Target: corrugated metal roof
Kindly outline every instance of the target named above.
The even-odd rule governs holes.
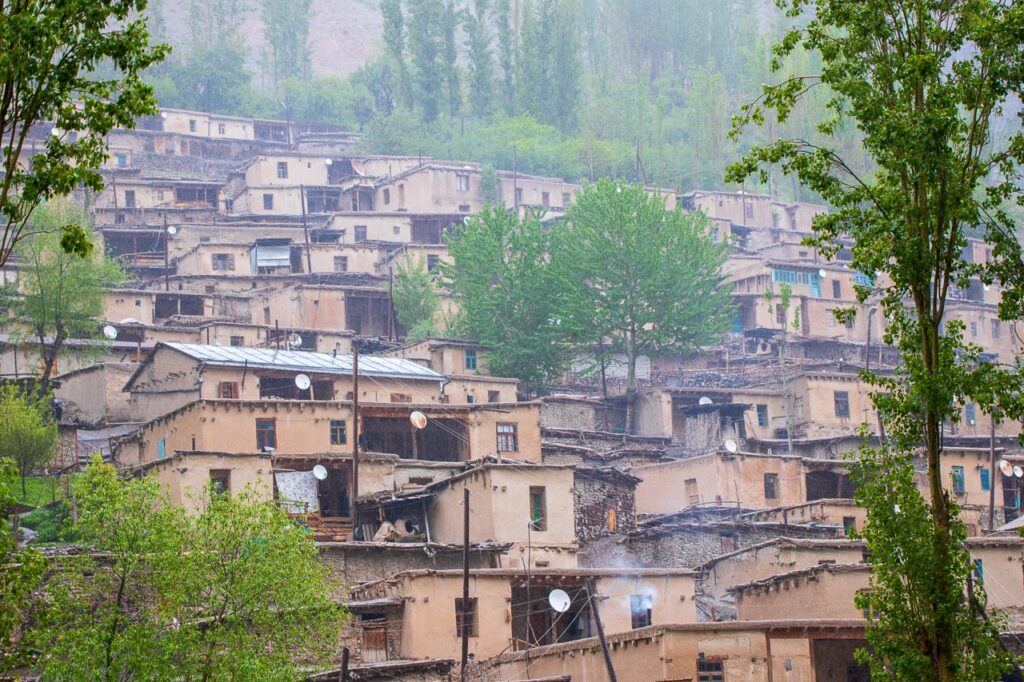
[[[219,366],[259,368],[298,372],[328,374],[352,374],[352,356],[347,354],[334,355],[316,352],[228,346],[189,344],[174,342],[165,342],[160,345],[171,348],[208,365]],[[399,358],[361,355],[359,361],[359,376],[371,376],[441,381],[445,376],[412,361]]]

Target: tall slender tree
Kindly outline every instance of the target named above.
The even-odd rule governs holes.
[[[467,10],[464,15],[465,30],[468,44],[469,72],[468,76],[469,100],[473,113],[479,116],[485,116],[492,112],[494,107],[494,75],[493,56],[490,44],[491,38],[489,27],[489,0],[474,0],[472,11]]]
[[[275,90],[287,79],[307,80],[311,79],[311,60],[309,42],[309,30],[312,12],[312,0],[260,0],[259,8],[265,42],[264,59],[272,84]]]
[[[445,86],[445,92],[448,102],[449,117],[455,118],[461,110],[463,97],[462,88],[462,80],[458,63],[459,58],[456,34],[462,19],[463,11],[460,7],[459,0],[445,0],[441,17],[441,31],[443,50],[443,56],[442,60]]]
[[[516,64],[515,57],[517,53],[515,18],[512,13],[511,0],[496,0],[494,19],[498,50],[497,54],[501,72],[501,100],[504,113],[508,116],[513,116],[517,111]]]
[[[434,0],[409,0],[409,26],[408,30],[410,54],[414,71],[415,95],[417,106],[424,121],[431,122],[437,118],[441,110],[445,75],[445,66],[442,62],[444,45],[443,34],[443,24],[444,6]]]
[[[820,73],[803,73],[766,85],[758,100],[742,108],[736,130],[774,118],[785,121],[809,90],[824,87],[832,94],[827,108],[835,116],[820,126],[823,142],[789,136],[755,148],[728,171],[729,180],[739,182],[754,174],[764,182],[770,164],[779,164],[836,209],[815,221],[813,243],[826,257],[835,254],[844,240],[854,240],[852,267],[888,280],[880,295],[889,339],[900,348],[904,364],[895,377],[875,380],[882,390],[874,397],[892,439],[880,453],[868,453],[863,464],[869,473],[894,472],[888,486],[862,498],[869,506],[865,534],[873,559],[872,593],[860,600],[880,614],[868,629],[873,679],[965,680],[997,679],[1006,666],[993,628],[979,619],[977,604],[965,599],[973,565],[961,542],[965,534],[955,501],[945,488],[942,471],[943,425],[967,401],[1019,418],[1020,375],[981,359],[976,348],[963,344],[962,323],[946,320],[947,302],[954,290],[978,280],[1006,286],[999,313],[1004,319],[1021,317],[1021,247],[1005,204],[1020,201],[1024,138],[1019,128],[1001,149],[990,144],[993,122],[1009,98],[1024,92],[1024,2],[996,0],[789,0],[788,13],[798,24],[776,45],[773,69],[779,72],[784,58],[801,48],[821,56]],[[862,148],[878,169],[863,175],[832,139],[844,123],[854,124],[862,136]],[[922,445],[927,468],[928,498],[905,484],[913,451]],[[969,230],[993,245],[994,262],[976,264],[963,256]],[[857,294],[863,301],[871,291],[861,286]]]
[[[395,67],[395,74],[400,103],[407,109],[412,109],[414,105],[412,84],[406,58],[406,36],[405,19],[403,14],[401,0],[381,0],[381,6],[383,22],[383,38],[386,51]]]

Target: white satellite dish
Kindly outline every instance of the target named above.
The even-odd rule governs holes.
[[[467,216],[469,215],[465,216],[463,221],[465,225],[469,225],[469,224],[471,220],[471,216]]]
[[[286,342],[289,348],[301,348],[303,341],[302,337],[297,333],[292,332],[288,336]]]
[[[733,439],[729,439],[724,442],[726,450],[732,453],[737,452],[738,448],[737,444]]]
[[[1015,477],[1020,478],[1024,478],[1024,470],[1019,465],[1013,467],[1013,472]]]
[[[332,159],[326,159],[325,161],[325,165],[330,166],[333,164],[333,163]]]
[[[296,375],[294,379],[295,384],[298,389],[303,391],[309,389],[311,385],[311,381],[309,377],[305,374],[301,374]]]
[[[703,396],[699,398],[699,405],[709,405],[713,404],[713,400],[709,397],[705,396]]]
[[[166,230],[167,234],[171,236],[177,235],[176,234],[179,229],[175,226],[168,226]]]
[[[111,340],[115,340],[118,335],[117,328],[111,325],[107,325],[103,327],[102,333],[106,339]]]
[[[142,324],[137,320],[133,318],[129,317],[122,320],[121,320],[119,324],[125,325],[132,324]]]
[[[827,275],[827,271],[822,268],[823,269],[819,269],[818,273],[820,278],[825,278]]]
[[[1013,465],[1008,461],[1004,459],[999,461],[999,468],[1002,473],[1006,476],[1011,476],[1013,473]]]
[[[411,423],[414,427],[418,429],[422,429],[426,427],[428,421],[426,415],[419,411],[415,411],[410,414],[409,418]]]
[[[991,287],[987,284],[984,284],[983,286],[983,290],[987,292],[989,291]]]
[[[318,464],[313,467],[312,472],[314,476],[318,480],[325,480],[328,476],[328,470],[322,465]]]
[[[567,592],[561,589],[554,589],[549,594],[548,600],[552,609],[559,613],[565,613],[569,608],[571,604],[571,599]]]

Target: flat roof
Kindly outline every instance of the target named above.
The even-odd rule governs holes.
[[[348,354],[332,354],[306,351],[212,345],[190,344],[175,342],[161,342],[158,347],[164,346],[211,366],[263,369],[273,369],[285,371],[351,375],[353,370],[352,356]],[[443,381],[445,376],[412,361],[399,358],[361,355],[359,361],[359,375],[434,381]]]

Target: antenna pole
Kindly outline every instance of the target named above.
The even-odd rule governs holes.
[[[359,438],[359,392],[358,369],[359,353],[357,339],[353,339],[352,344],[353,376],[353,438],[352,461],[353,470],[352,485],[352,498],[351,505],[354,512],[359,492],[359,483],[358,479],[359,467],[359,452],[358,448]]]
[[[165,213],[163,220],[164,258],[164,277],[165,291],[169,291],[169,241],[170,235],[168,231],[167,221]]]
[[[470,492],[468,486],[464,488],[464,534],[463,557],[463,590],[461,612],[461,668],[460,673],[462,682],[466,682],[469,644],[469,629],[467,619],[469,600],[469,550],[470,536],[469,531],[470,525]],[[477,617],[476,610],[473,610],[473,618]]]
[[[617,682],[617,678],[610,655],[599,611],[598,599],[595,587],[595,581],[592,579],[588,581],[587,590],[592,611],[604,659],[610,682]]]
[[[306,194],[304,185],[300,185],[300,200],[302,212],[302,223],[304,234],[306,262],[307,268],[307,274],[312,274],[310,247],[309,235],[307,223]]]

